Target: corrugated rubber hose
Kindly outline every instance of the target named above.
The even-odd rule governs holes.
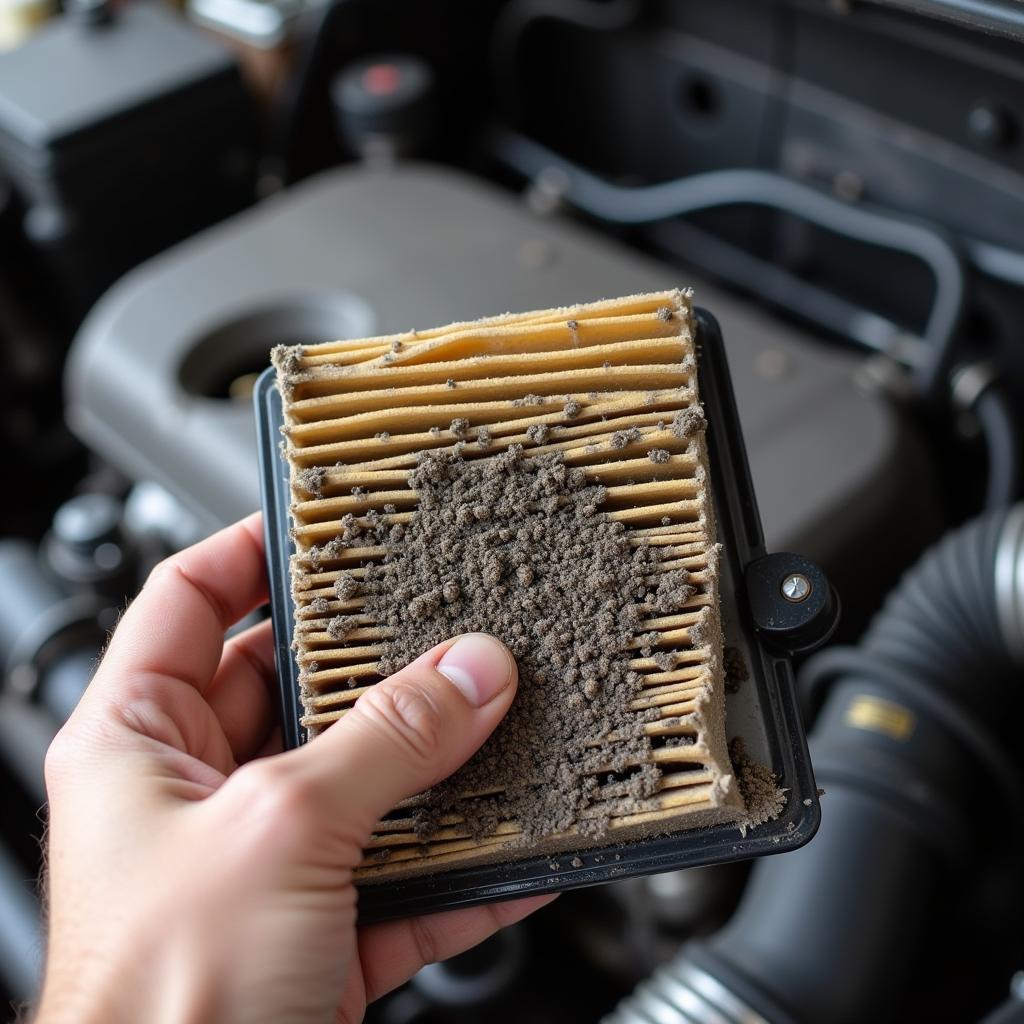
[[[736,914],[717,935],[685,946],[674,961],[639,986],[607,1019],[607,1024],[846,1024],[888,1021],[906,993],[915,952],[924,945],[931,909],[954,868],[963,870],[978,853],[978,810],[988,800],[1009,811],[1019,837],[1024,798],[1021,764],[1011,754],[1024,698],[1024,504],[984,515],[951,533],[922,557],[892,594],[856,648],[831,648],[809,660],[801,679],[811,703],[822,702],[810,742],[817,780],[826,791],[821,829],[808,847],[757,863]]]

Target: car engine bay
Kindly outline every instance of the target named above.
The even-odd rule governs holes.
[[[1024,765],[1015,734],[1024,701],[1024,506],[1020,505],[1024,392],[1024,14],[1015,2],[759,0],[482,0],[420,5],[400,0],[190,0],[185,4],[70,0],[38,24],[12,26],[0,55],[0,418],[9,495],[0,518],[0,990],[10,1002],[32,998],[41,965],[39,874],[45,749],[82,694],[117,617],[157,561],[260,506],[252,388],[273,346],[382,334],[485,315],[685,286],[720,321],[768,549],[803,552],[828,573],[844,609],[832,643],[799,664],[799,690],[822,807],[822,827],[806,848],[762,861],[687,869],[580,890],[452,961],[432,965],[367,1011],[380,1024],[529,1021],[709,1024],[1024,1020],[1023,862]]]

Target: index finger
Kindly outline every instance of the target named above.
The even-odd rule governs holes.
[[[268,599],[261,514],[257,513],[164,560],[152,571],[144,587],[119,622],[95,683],[100,687],[111,685],[113,680],[143,675],[164,675],[185,681],[202,693],[213,677],[220,659],[226,630]]]

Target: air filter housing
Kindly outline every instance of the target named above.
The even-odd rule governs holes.
[[[695,319],[688,294],[676,291],[461,324],[432,331],[276,350],[277,382],[266,374],[256,395],[263,436],[267,524],[286,734],[295,745],[343,716],[382,677],[449,636],[478,628],[501,636],[520,660],[521,686],[511,713],[480,754],[446,784],[405,802],[378,825],[358,872],[363,916],[384,916],[791,848],[809,839],[817,823],[816,798],[785,661],[761,647],[758,625],[781,647],[793,636],[804,646],[835,620],[831,589],[816,568],[792,555],[759,561],[761,539],[715,325],[704,315]],[[783,594],[783,580],[800,577],[800,601]],[[746,607],[747,577],[757,592],[754,614]],[[282,422],[286,439],[281,458],[275,434]]]

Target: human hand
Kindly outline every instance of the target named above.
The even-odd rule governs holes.
[[[49,798],[49,935],[46,973],[37,1022],[121,1022],[356,1022],[368,1002],[402,983],[425,963],[455,955],[549,901],[543,897],[358,928],[352,872],[377,820],[398,802],[449,775],[476,750],[508,710],[517,686],[516,666],[509,652],[493,638],[473,635],[446,642],[366,693],[343,719],[299,750],[280,754],[272,694],[274,671],[270,623],[262,623],[223,643],[225,630],[267,599],[260,518],[255,515],[160,564],[126,613],[87,692],[49,751],[45,768]]]

